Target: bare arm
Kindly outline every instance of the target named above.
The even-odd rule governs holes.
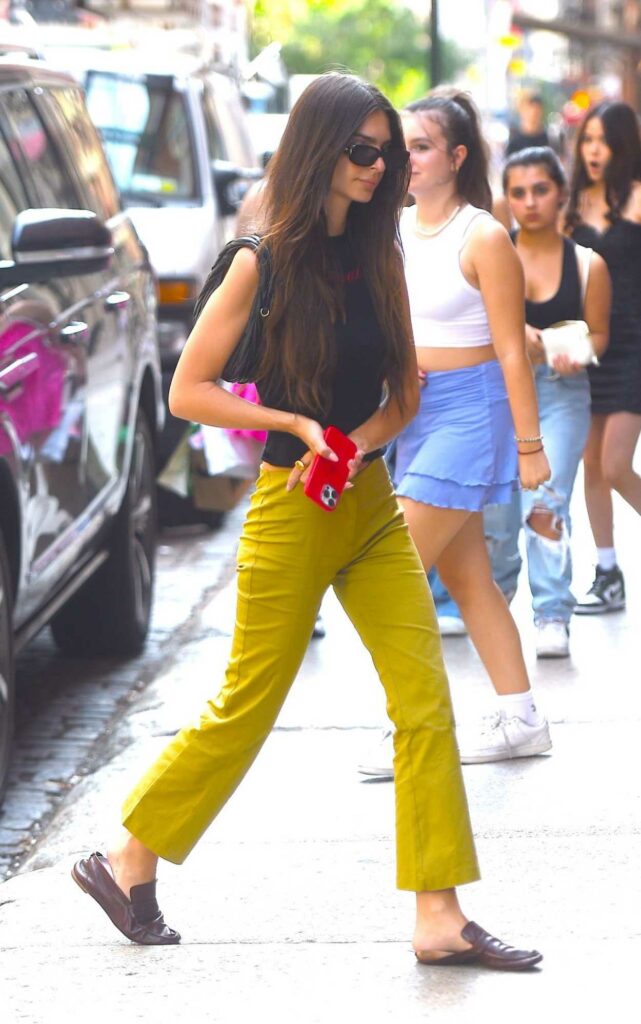
[[[505,229],[494,221],[482,217],[467,243],[461,261],[465,272],[465,262],[470,266],[477,280],[487,313],[493,345],[503,373],[517,438],[536,438],[541,435],[535,387],[530,363],[525,348],[524,299],[524,277],[521,263]],[[522,485],[527,488],[534,488],[551,476],[544,452],[535,452],[541,442],[519,443],[519,471]]]
[[[589,328],[596,356],[601,357],[607,349],[609,338],[609,321],[611,302],[611,285],[609,273],[604,259],[593,251],[590,261],[590,270],[584,306],[584,316]]]
[[[583,310],[583,315],[589,329],[595,354],[599,358],[607,348],[609,331],[609,318],[611,299],[611,288],[609,274],[604,260],[594,251],[591,255],[587,290]],[[567,355],[557,355],[553,360],[552,365],[557,372],[565,376],[569,376],[585,370],[583,364],[573,362]]]
[[[265,179],[263,178],[253,184],[245,194],[237,214],[236,223],[236,235],[240,236],[252,233],[259,233],[265,230],[265,219],[263,206]]]
[[[249,317],[259,281],[257,258],[252,250],[244,248],[237,253],[225,278],[210,298],[189,337],[178,362],[169,393],[169,408],[173,415],[187,420],[215,426],[288,432],[302,439],[311,450],[330,457],[331,453],[324,441],[320,424],[306,417],[254,404],[228,392],[217,383],[230,356],[238,343]]]

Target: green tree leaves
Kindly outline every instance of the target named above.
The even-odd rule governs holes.
[[[360,75],[375,84],[398,106],[422,95],[429,86],[429,37],[427,29],[427,3],[425,20],[421,21],[411,9],[393,0],[290,0],[257,0],[254,8],[252,47],[254,54],[273,40],[282,43],[282,57],[289,73],[317,74],[330,69],[346,69]],[[453,43],[446,41],[442,47],[445,79],[449,81],[466,62],[465,56]]]

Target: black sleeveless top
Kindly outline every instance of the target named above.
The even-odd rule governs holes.
[[[526,323],[540,330],[564,320],[583,320],[583,305],[575,242],[564,236],[562,267],[560,284],[556,294],[546,301],[538,302],[526,299],[525,304],[525,317]],[[512,236],[515,243],[519,232],[513,232]]]
[[[372,415],[381,404],[383,387],[384,337],[376,316],[370,293],[364,278],[362,268],[356,259],[346,234],[327,239],[335,249],[344,284],[345,320],[336,322],[335,333],[337,349],[337,360],[331,392],[332,398],[329,413],[322,423],[323,427],[334,425],[347,435]],[[263,456],[264,460],[276,466],[292,466],[306,451],[305,443],[290,433],[269,431]],[[259,389],[261,401],[267,406],[287,411],[305,413],[300,409],[292,409],[274,385],[263,384]],[[381,448],[365,456],[368,462],[382,454]],[[310,324],[310,336],[315,326]]]
[[[618,218],[602,233],[590,225],[579,222],[572,234],[576,242],[593,248],[606,261],[612,286],[612,297],[608,348],[600,358],[599,365],[587,367],[590,380],[593,413],[607,415],[623,410],[641,416],[641,224],[622,218]]]

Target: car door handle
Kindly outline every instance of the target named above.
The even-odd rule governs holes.
[[[131,297],[129,293],[122,291],[116,291],[108,296],[105,300],[104,305],[105,311],[110,312],[116,312],[125,309],[128,305],[131,299]]]
[[[89,329],[87,324],[81,321],[72,321],[59,331],[59,339],[62,343],[75,345],[83,343],[88,337],[89,333]]]
[[[39,366],[39,358],[37,353],[33,352],[25,356],[16,360],[0,371],[0,394],[7,395],[32,374],[38,370]]]

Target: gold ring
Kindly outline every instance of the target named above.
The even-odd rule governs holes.
[[[297,469],[301,472],[303,472],[306,468],[306,467],[302,460],[298,459],[297,459],[294,464]]]

